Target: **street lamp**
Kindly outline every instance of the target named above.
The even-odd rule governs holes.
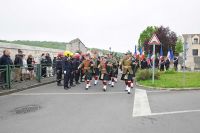
[[[183,82],[185,87],[185,81],[186,83],[185,79],[185,75],[186,63],[185,62],[187,58],[186,59],[187,55],[186,55],[189,48],[188,44],[189,43],[185,41],[184,43],[183,50]]]

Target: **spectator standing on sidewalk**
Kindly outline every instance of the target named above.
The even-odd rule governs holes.
[[[42,77],[46,77],[46,60],[44,52],[41,56],[40,62],[41,66],[41,75]]]
[[[30,76],[30,80],[33,80],[34,78],[34,59],[32,55],[29,55],[27,61],[28,69]]]
[[[46,69],[47,73],[47,77],[52,77],[53,76],[52,71],[53,73],[52,69],[53,71],[52,67],[53,63],[52,64],[52,60],[49,54],[50,53],[46,53],[46,64],[47,68]]]
[[[0,59],[0,66],[1,64],[0,69],[2,69],[0,75],[1,79],[0,77],[1,82],[5,83],[6,81],[6,71],[4,69],[7,67],[2,65],[13,65],[13,63],[10,57],[10,51],[7,49],[3,51],[3,54]]]
[[[19,82],[21,79],[22,75],[22,71],[21,67],[23,66],[23,62],[22,57],[23,57],[23,53],[19,48],[18,53],[19,54],[15,55],[14,66],[15,64],[15,70],[14,68],[15,72],[14,82],[15,80],[15,82]]]
[[[53,59],[53,75],[56,75],[56,62],[57,58],[55,56]]]
[[[22,80],[26,80],[27,76],[27,75],[28,71],[27,73],[28,69],[27,60],[25,58],[25,54],[23,54],[22,57],[23,66],[22,69]]]

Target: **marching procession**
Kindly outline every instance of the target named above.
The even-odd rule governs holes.
[[[118,60],[113,57],[112,53],[110,53],[104,56],[99,56],[96,52],[92,55],[87,53],[88,54],[81,54],[77,53],[73,54],[73,53],[69,51],[65,51],[64,53],[58,53],[56,61],[57,84],[58,86],[62,86],[61,79],[62,81],[62,74],[64,74],[64,78],[63,85],[65,90],[67,90],[77,85],[81,82],[85,82],[85,90],[88,90],[91,86],[93,78],[94,80],[94,85],[95,87],[98,83],[100,79],[103,83],[102,90],[106,91],[108,85],[112,87],[114,87],[118,79],[118,73],[119,65],[122,71],[122,75],[121,80],[124,80],[126,86],[124,90],[128,92],[129,95],[131,92],[131,88],[133,88],[134,84],[134,80],[136,71],[139,66],[138,63],[140,62],[133,57],[131,53],[129,53],[125,54],[124,58],[119,62]]]

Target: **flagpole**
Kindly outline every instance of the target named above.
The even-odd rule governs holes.
[[[153,85],[154,84],[154,80],[155,70],[155,44],[153,44],[153,68],[152,81]]]

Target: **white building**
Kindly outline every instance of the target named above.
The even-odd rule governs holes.
[[[187,43],[188,45],[186,55],[186,67],[193,69],[199,69],[200,67],[200,34],[184,34],[182,35],[183,37],[183,41]]]

